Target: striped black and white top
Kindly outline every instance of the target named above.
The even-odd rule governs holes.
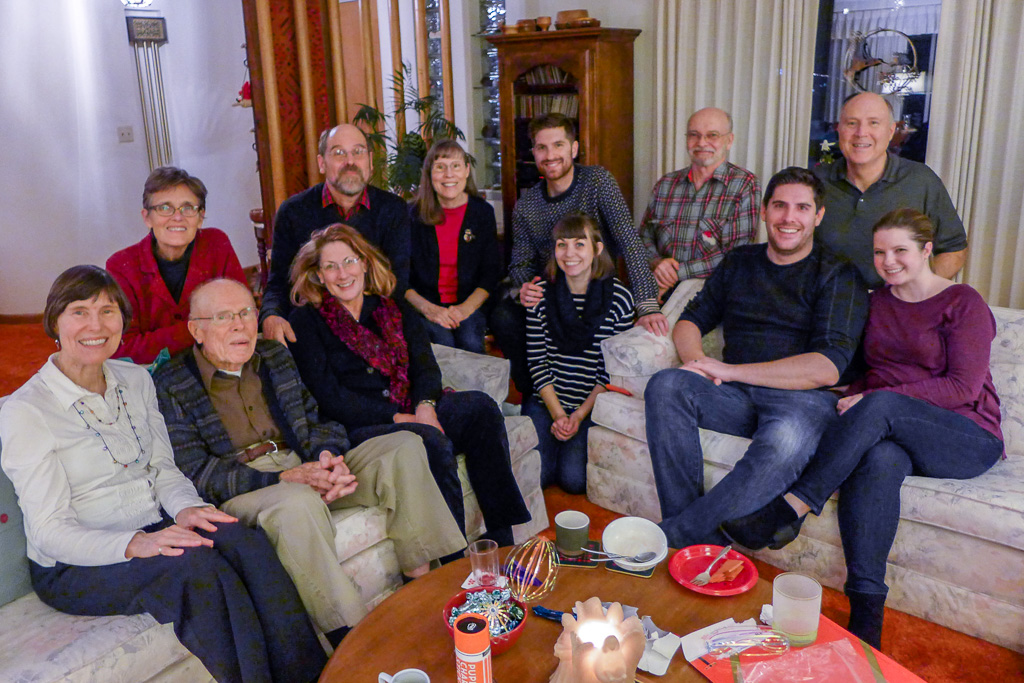
[[[598,383],[607,384],[608,378],[600,345],[600,341],[629,329],[634,323],[633,299],[629,289],[616,279],[611,305],[589,348],[585,349],[581,355],[570,356],[559,353],[550,338],[545,299],[531,309],[527,309],[527,360],[536,392],[552,383],[563,409],[568,413],[576,409],[584,402]],[[582,313],[586,296],[572,294],[577,311]],[[548,283],[540,282],[541,287],[552,286]]]

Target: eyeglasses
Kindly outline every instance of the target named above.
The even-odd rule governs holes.
[[[697,131],[688,131],[686,134],[687,140],[691,142],[700,142],[702,138],[711,144],[715,144],[727,135],[729,133],[723,134],[714,131],[704,134]]]
[[[351,256],[343,259],[340,263],[334,262],[325,262],[320,264],[320,269],[325,272],[330,273],[336,272],[343,268],[346,270],[352,270],[358,266],[362,260],[359,256]]]
[[[344,160],[349,158],[356,160],[366,157],[368,153],[368,149],[362,145],[349,151],[347,151],[337,147],[330,149],[327,153],[327,155],[336,159]]]
[[[210,320],[214,326],[223,326],[231,323],[236,316],[243,322],[247,322],[256,318],[257,312],[255,306],[249,306],[237,312],[226,311],[222,311],[208,317],[191,317],[190,320]]]
[[[461,161],[453,161],[449,164],[441,163],[434,163],[432,166],[432,173],[442,175],[450,171],[454,173],[460,172],[466,168],[466,164]]]
[[[147,209],[153,211],[159,215],[165,217],[170,217],[179,211],[183,217],[191,218],[197,216],[201,210],[201,207],[190,204],[185,204],[179,207],[175,207],[167,203],[154,206],[148,206]]]

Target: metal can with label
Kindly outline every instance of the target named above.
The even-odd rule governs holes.
[[[487,618],[480,614],[467,613],[458,617],[454,625],[454,635],[457,683],[493,683],[490,638]]]

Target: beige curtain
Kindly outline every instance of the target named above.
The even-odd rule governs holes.
[[[656,71],[655,162],[658,175],[689,165],[685,136],[687,119],[696,109],[715,105],[732,113],[735,137],[729,160],[756,173],[764,186],[771,174],[788,165],[806,166],[808,153],[814,52],[818,2],[814,0],[657,0]]]
[[[1024,73],[1024,3],[995,0],[959,0],[943,3],[935,70],[927,162],[942,178],[968,230],[969,252],[963,280],[980,291],[991,305],[1024,307],[1024,237],[1020,236],[1024,209],[1024,91],[1020,86],[1019,75]]]

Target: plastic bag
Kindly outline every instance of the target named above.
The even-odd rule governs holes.
[[[748,683],[816,683],[826,681],[830,683],[873,683],[875,679],[871,667],[863,656],[855,650],[853,645],[847,639],[810,646],[799,650],[795,649],[780,657],[742,665],[743,682]]]

